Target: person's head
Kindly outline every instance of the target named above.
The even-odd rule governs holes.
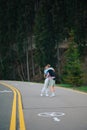
[[[47,64],[44,68],[45,70],[49,68],[50,68],[50,64]]]
[[[46,65],[48,69],[50,67],[52,66],[49,64]]]

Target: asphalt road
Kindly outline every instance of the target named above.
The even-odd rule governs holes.
[[[11,115],[12,104],[13,94],[11,90],[7,88],[2,85],[0,85],[0,130],[9,130],[10,119]]]
[[[6,83],[14,86],[18,89],[20,90],[22,97],[23,109],[25,121],[26,130],[64,130],[87,130],[87,94],[75,91],[69,89],[59,88],[61,87],[56,87],[56,96],[52,98],[43,96],[44,97],[40,97],[40,91],[43,85],[44,84],[32,83],[25,82],[9,81],[3,81]],[[1,97],[1,93],[0,95]],[[12,96],[11,94],[10,96]],[[0,100],[1,102],[1,98]],[[0,130],[2,130],[1,128]],[[4,111],[3,112],[4,114]]]

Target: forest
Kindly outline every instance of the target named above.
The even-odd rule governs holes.
[[[0,80],[10,80],[31,81],[35,81],[42,82],[43,80],[43,70],[45,65],[49,63],[50,64],[55,68],[57,77],[57,81],[58,83],[62,82],[66,82],[74,84],[78,86],[82,83],[86,83],[87,81],[81,81],[84,80],[84,74],[86,80],[87,76],[87,70],[85,73],[83,67],[84,57],[87,57],[87,2],[84,0],[14,0],[16,1],[8,0],[0,0]],[[67,44],[68,47],[61,47],[63,43]]]

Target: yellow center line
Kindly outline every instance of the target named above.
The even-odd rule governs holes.
[[[10,125],[10,130],[16,130],[16,92],[14,90],[14,98],[12,108],[11,120]]]
[[[11,88],[11,86],[1,82],[0,83],[1,84],[9,88],[13,91],[14,95],[12,109],[12,111],[10,125],[10,129],[8,130],[16,130],[16,92],[12,86]]]
[[[19,124],[20,130],[26,130],[25,126],[24,117],[22,106],[21,94],[20,94],[19,90],[16,89],[16,90],[18,94],[18,106],[19,118]]]
[[[16,96],[18,93],[18,105],[19,119],[19,129],[22,130],[26,130],[25,125],[24,116],[22,106],[21,94],[20,94],[19,90],[10,85],[6,84],[1,82],[0,84],[1,84],[9,88],[13,91],[14,95],[13,103],[12,108],[12,112],[10,125],[10,129],[8,130],[16,130]],[[17,93],[17,94],[16,95],[16,93]]]

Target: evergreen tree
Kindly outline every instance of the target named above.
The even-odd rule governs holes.
[[[64,65],[64,68],[62,78],[64,83],[68,83],[74,86],[80,86],[82,84],[83,80],[83,75],[82,68],[80,59],[78,49],[75,42],[74,41],[72,36],[70,43],[69,44],[69,48],[67,50],[65,55],[66,61]]]
[[[8,1],[2,0],[0,0],[0,69],[1,67],[0,75],[3,79],[7,79],[9,78],[13,79],[14,77],[17,78],[19,77],[19,65],[23,67],[20,67],[20,72],[22,72],[25,74],[20,73],[21,77],[24,77],[20,79],[26,79],[27,76],[21,76],[23,75],[27,75],[25,69],[26,71],[26,65],[24,64],[28,64],[25,62],[27,62],[25,56],[26,58],[26,51],[30,51],[29,50],[30,43],[28,43],[28,37],[32,36],[32,28],[34,17],[34,0],[24,1],[26,0],[17,0],[13,1],[7,0]],[[14,75],[14,72],[16,72],[16,76],[11,76]],[[24,70],[25,72],[22,71]]]
[[[36,53],[35,59],[36,59],[38,64],[41,66],[43,66],[47,64],[48,63],[52,65],[56,64],[55,63],[55,40],[54,35],[53,22],[51,10],[52,3],[49,2],[49,0],[48,1],[46,0],[42,0],[40,4],[39,8],[37,12],[35,22],[35,26],[34,33],[35,37]]]
[[[81,1],[77,0],[65,0],[65,4],[64,8],[66,5],[66,11],[65,9],[66,15],[66,25],[69,30],[71,30],[73,28],[75,31],[75,42],[78,43],[79,49],[81,51],[79,51],[82,56],[83,54],[85,49],[87,45],[86,46],[87,40],[87,2],[86,4],[85,0],[79,0]]]

